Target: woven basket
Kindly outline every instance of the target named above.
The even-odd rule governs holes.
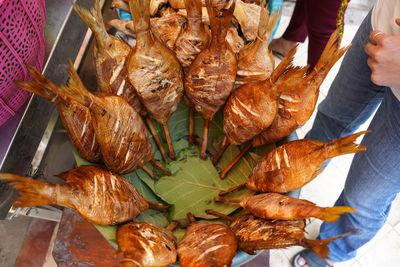
[[[15,86],[14,80],[29,80],[30,77],[24,64],[30,64],[40,70],[43,70],[43,63],[45,52],[45,42],[43,32],[45,21],[45,4],[44,0],[0,0],[0,125],[4,124],[9,118],[13,116],[16,112],[25,102],[31,94]]]

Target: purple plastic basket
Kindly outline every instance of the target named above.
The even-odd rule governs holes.
[[[31,94],[15,86],[14,80],[29,80],[30,76],[24,64],[29,64],[40,70],[43,70],[43,62],[45,54],[45,42],[43,32],[46,15],[45,4],[44,0],[0,0],[0,126],[17,112]]]

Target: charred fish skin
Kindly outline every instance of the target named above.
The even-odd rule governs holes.
[[[178,250],[180,262],[180,266],[186,267],[230,266],[233,258],[235,256],[237,247],[236,239],[232,231],[225,226],[218,224],[212,224],[194,223],[190,225],[178,246]]]
[[[140,115],[122,98],[113,96],[97,99],[98,103],[92,107],[95,111],[96,116],[93,116],[93,124],[100,146],[105,164],[111,170],[122,174],[131,172],[142,166],[152,158],[152,146],[150,142],[146,127]]]
[[[133,262],[137,264],[137,266],[169,266],[175,263],[177,258],[176,243],[176,239],[174,235],[171,231],[150,223],[140,222],[132,222],[121,226],[117,230],[117,240],[119,249],[123,252],[125,258],[121,261],[121,265],[125,263]]]
[[[128,63],[129,79],[135,88],[143,104],[151,117],[165,125],[171,114],[177,109],[177,106],[183,95],[183,71],[178,61],[171,51],[157,38],[155,37],[150,28],[149,0],[141,1],[135,0],[130,1],[132,15],[135,18],[136,46],[129,58]]]
[[[250,254],[255,254],[255,250],[266,249],[272,249],[285,248],[287,247],[301,244],[304,238],[305,230],[304,231],[305,224],[305,220],[293,220],[289,221],[281,220],[267,220],[253,216],[255,215],[246,214],[238,217],[233,221],[230,227],[235,234],[238,240],[238,248]]]
[[[192,63],[196,57],[202,50],[208,46],[209,39],[209,35],[206,31],[205,26],[202,22],[202,5],[201,0],[185,0],[185,5],[187,13],[187,22],[186,27],[183,28],[177,39],[175,44],[174,51],[183,68],[188,68]]]

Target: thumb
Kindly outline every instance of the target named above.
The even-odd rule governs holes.
[[[394,21],[396,22],[399,27],[400,25],[400,18],[398,18]]]

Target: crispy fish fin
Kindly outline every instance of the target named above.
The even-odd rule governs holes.
[[[150,0],[129,0],[129,5],[132,18],[134,22],[135,30],[136,33],[142,32],[147,30],[150,29]]]
[[[55,186],[46,182],[38,180],[28,178],[12,174],[6,173],[0,173],[0,180],[8,184],[15,189],[18,190],[18,195],[12,204],[16,207],[21,207],[38,206],[43,205],[56,204],[56,199],[53,198],[52,195]]]
[[[323,258],[327,258],[329,254],[329,249],[328,247],[329,243],[340,238],[347,236],[352,233],[358,231],[358,229],[354,229],[356,230],[350,231],[348,232],[338,236],[326,239],[320,240],[314,240],[304,239],[303,244],[301,244],[307,247],[308,247],[315,253],[319,256]]]
[[[328,222],[335,222],[339,219],[341,214],[351,212],[351,213],[355,213],[356,211],[354,208],[345,206],[341,206],[343,207],[334,207],[324,208],[324,209],[314,217]]]
[[[277,80],[282,74],[290,69],[296,68],[293,65],[294,56],[297,50],[298,44],[293,48],[292,48],[279,64],[274,70],[271,74],[269,78],[271,81],[271,82],[275,83]]]
[[[56,90],[57,92],[57,86],[49,80],[40,72],[34,67],[30,65],[26,65],[27,68],[33,80],[29,81],[15,81],[15,83],[18,87],[22,88],[27,91],[31,92],[38,95],[51,101],[57,95]]]
[[[83,105],[89,107],[92,103],[94,98],[95,98],[84,86],[73,66],[72,60],[68,60],[69,66],[68,73],[69,71],[69,80],[67,85],[61,86],[58,88],[60,93],[77,102]]]
[[[340,34],[337,28],[332,34],[319,59],[317,63],[311,73],[307,77],[308,80],[315,79],[319,80],[322,82],[325,77],[333,66],[343,55],[350,47],[350,45],[343,48],[338,49]]]
[[[360,136],[368,133],[372,131],[370,130],[365,130],[367,131],[362,131],[345,137],[334,140],[327,144],[328,150],[328,157],[330,158],[341,155],[353,153],[358,153],[366,150],[367,146],[354,143],[355,140]]]
[[[280,16],[282,11],[281,7],[276,10],[271,17],[268,10],[268,5],[265,0],[263,0],[261,4],[260,17],[260,21],[258,27],[258,37],[268,43],[271,37],[271,35]]]
[[[80,6],[73,2],[72,4],[74,9],[85,23],[93,32],[95,36],[96,40],[98,46],[106,49],[108,44],[111,42],[110,38],[106,30],[103,19],[101,7],[100,0],[94,0],[92,8],[89,10]]]
[[[313,174],[310,180],[310,181],[316,178],[326,167],[326,164],[325,166],[318,168]]]

